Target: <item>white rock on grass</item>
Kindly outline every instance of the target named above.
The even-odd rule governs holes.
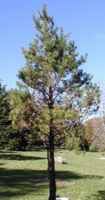
[[[62,157],[60,156],[56,157],[55,158],[55,162],[59,163],[63,163],[64,161]]]
[[[101,157],[98,159],[102,160],[105,160],[105,157]]]
[[[58,163],[63,164],[67,164],[67,162],[60,156],[56,157],[55,158],[55,162]]]

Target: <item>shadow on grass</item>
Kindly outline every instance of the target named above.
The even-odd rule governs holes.
[[[48,192],[48,175],[46,170],[32,170],[22,169],[18,170],[10,169],[6,169],[1,167],[0,170],[0,199],[3,199],[1,200],[8,198],[8,199],[12,197],[25,195],[29,193],[35,192],[36,195],[39,195],[38,194],[42,196],[44,195],[44,192]],[[56,174],[57,180],[70,181],[82,179],[99,179],[103,178],[102,176],[86,175],[77,174],[73,172],[67,171],[57,171]]]
[[[12,152],[11,153],[5,152],[0,152],[0,159],[11,160],[24,160],[22,161],[29,160],[37,160],[46,159],[46,157],[33,156],[29,156],[25,155],[27,156],[22,155]]]
[[[87,197],[86,198],[85,200],[89,200],[87,199],[94,200],[105,200],[105,190],[100,191],[102,190],[98,191],[97,193]]]

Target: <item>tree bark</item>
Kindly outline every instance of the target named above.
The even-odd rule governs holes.
[[[48,97],[50,97],[49,110],[50,119],[49,124],[49,129],[48,144],[48,150],[47,154],[48,158],[48,167],[49,183],[49,200],[56,200],[56,183],[55,170],[55,166],[54,151],[54,132],[53,117],[53,105],[52,96],[52,92],[51,95]]]
[[[50,130],[49,137],[49,143],[48,158],[48,166],[49,180],[49,200],[56,200],[56,188],[55,173],[55,167],[54,152],[54,136],[52,132],[52,130]]]

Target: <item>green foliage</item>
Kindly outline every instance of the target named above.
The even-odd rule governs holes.
[[[86,121],[84,125],[85,133],[85,139],[87,139],[88,143],[91,144],[92,142],[93,137],[94,135],[94,131],[93,126],[91,118],[90,120]]]
[[[51,86],[57,94],[64,94],[66,88],[71,89],[70,87],[75,85],[77,87],[84,83],[89,81],[90,77],[85,73],[81,70],[79,68],[80,65],[85,62],[85,58],[82,57],[84,56],[79,56],[79,54],[76,49],[78,48],[75,45],[74,41],[71,40],[69,41],[67,36],[64,34],[63,30],[58,29],[55,25],[54,22],[53,18],[49,16],[48,15],[46,8],[44,7],[42,11],[43,12],[39,14],[38,18],[34,18],[34,22],[39,35],[37,36],[36,34],[36,37],[34,41],[33,41],[28,49],[23,49],[23,52],[26,60],[26,64],[24,68],[19,72],[19,78],[28,86],[34,89],[35,89],[44,96],[47,101],[47,96],[48,88]]]
[[[78,124],[67,129],[67,131],[65,139],[65,148],[71,150],[75,149],[76,150],[82,150],[81,148],[81,144],[84,144],[84,126],[79,122]]]
[[[8,93],[5,88],[5,86],[2,86],[1,82],[0,84],[0,144],[1,148],[3,148],[7,145],[10,132],[11,132],[11,122],[9,118],[10,109],[9,102]]]
[[[76,149],[75,150],[81,149],[79,147],[80,140],[79,137],[77,139],[74,135],[74,137],[67,136],[69,137],[66,137],[65,144],[65,149],[72,150]]]
[[[99,150],[96,145],[97,144],[91,144],[89,149],[91,153],[92,152],[98,152]]]
[[[28,88],[31,94],[37,102],[37,104],[40,104],[40,108],[44,106],[49,108],[51,105],[53,106],[52,113],[54,119],[56,115],[56,121],[59,117],[58,112],[54,112],[58,105],[59,106],[59,110],[66,107],[66,113],[71,111],[67,111],[72,108],[80,112],[82,117],[84,112],[90,114],[88,113],[97,110],[97,104],[99,100],[99,88],[91,82],[92,77],[81,69],[81,65],[86,61],[85,57],[80,56],[74,41],[68,38],[68,36],[64,34],[63,30],[56,27],[53,18],[48,15],[47,7],[43,7],[42,11],[41,11],[37,17],[34,17],[34,23],[37,33],[34,39],[30,45],[29,48],[23,49],[23,53],[26,61],[24,66],[19,72],[19,78],[24,86]],[[70,119],[70,116],[65,114],[64,118],[60,117],[63,119]],[[49,116],[45,118],[50,118],[50,111]],[[47,133],[49,128],[46,127]],[[48,125],[49,119],[46,121]],[[63,116],[63,111],[61,115]]]
[[[25,116],[24,115],[25,110],[28,109],[26,103],[29,104],[30,98],[29,92],[28,94],[26,91],[16,90],[12,90],[10,93],[10,102],[11,110],[10,117],[12,121],[12,124],[14,128],[21,128],[22,125],[22,127],[26,126],[24,125],[29,126],[25,124],[24,119]],[[28,116],[28,112],[27,110],[27,114]]]

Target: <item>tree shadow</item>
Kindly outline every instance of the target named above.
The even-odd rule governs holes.
[[[27,156],[26,154],[26,156],[15,153],[10,152],[12,153],[5,152],[0,152],[0,159],[11,160],[19,160],[17,161],[21,160],[25,161],[26,160],[37,160],[46,159],[46,157],[36,156]]]
[[[102,179],[103,177],[104,176],[94,175],[90,175],[86,174],[88,175],[84,175],[77,173],[69,171],[57,171],[56,175],[57,179],[71,181],[71,180],[84,179]]]
[[[36,196],[38,194],[43,196],[43,195],[45,191],[48,192],[48,174],[46,170],[39,170],[19,169],[16,170],[12,169],[8,169],[0,167],[0,199],[10,198],[12,197],[25,195],[32,192],[35,192]],[[71,181],[79,179],[99,179],[103,178],[102,176],[88,175],[83,175],[79,174],[69,171],[57,171],[56,174],[57,180],[63,181],[68,180],[66,181]],[[3,191],[2,189],[3,187]]]
[[[22,170],[17,170],[9,169],[9,170],[4,168],[0,168],[0,199],[10,198],[12,197],[25,195],[32,192],[33,192],[37,193],[35,194],[42,193],[43,196],[43,190],[47,189],[48,187],[47,173],[46,171],[28,170],[20,169]],[[3,192],[2,190],[3,187]]]
[[[86,198],[85,200],[89,200],[87,199],[94,200],[105,200],[105,190],[101,190],[97,192],[97,193],[87,197]]]

